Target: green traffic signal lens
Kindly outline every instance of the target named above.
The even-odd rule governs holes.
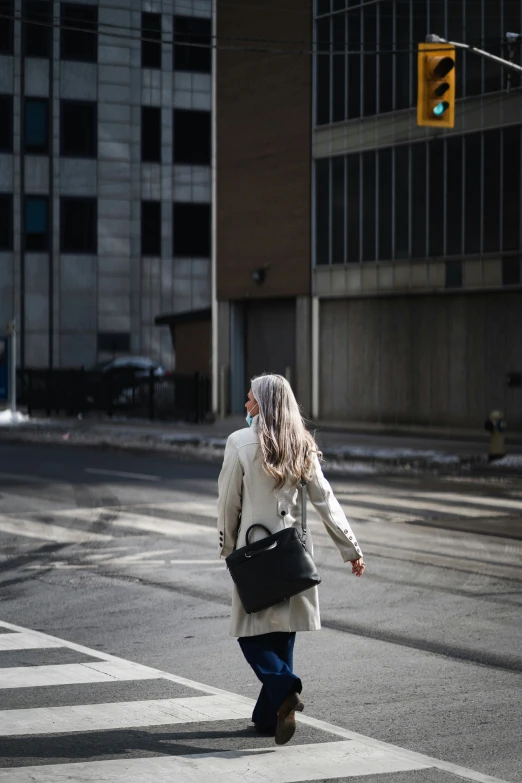
[[[435,117],[439,118],[443,117],[443,116],[449,108],[450,104],[446,101],[442,101],[433,108],[433,113]]]

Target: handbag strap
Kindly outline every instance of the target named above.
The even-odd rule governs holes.
[[[302,536],[301,543],[306,550],[307,528],[307,504],[306,481],[303,479],[301,479],[301,504],[302,508],[301,512],[301,518]]]

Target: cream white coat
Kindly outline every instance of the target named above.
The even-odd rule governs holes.
[[[228,437],[219,483],[218,517],[219,555],[225,557],[246,544],[245,533],[253,523],[262,523],[273,533],[291,525],[301,532],[301,489],[299,484],[288,484],[276,491],[274,483],[262,466],[255,418],[253,427],[237,431]],[[230,634],[237,637],[252,636],[273,632],[287,632],[317,630],[321,628],[317,586],[261,612],[249,615],[243,609],[236,588],[232,585],[232,611]],[[307,486],[308,497],[321,518],[330,536],[345,562],[362,557],[362,553],[344,513],[322,471],[318,460],[316,460],[314,474]],[[258,540],[267,534],[257,529],[250,535],[250,542]],[[313,555],[311,533],[308,527],[307,548]]]

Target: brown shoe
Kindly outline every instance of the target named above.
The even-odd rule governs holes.
[[[275,743],[279,745],[285,744],[291,739],[295,732],[296,727],[295,716],[295,711],[303,712],[304,705],[298,693],[292,692],[284,699],[278,711],[278,717],[275,735]]]

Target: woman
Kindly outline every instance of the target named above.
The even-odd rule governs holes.
[[[250,525],[257,523],[264,525],[273,533],[291,525],[301,532],[301,480],[306,480],[308,496],[345,562],[351,561],[353,574],[361,576],[365,569],[360,548],[342,510],[321,470],[317,445],[305,426],[295,397],[287,380],[280,375],[263,375],[253,379],[246,404],[248,429],[241,429],[228,437],[219,483],[218,524],[220,556],[225,557],[246,544],[245,535]],[[321,629],[317,586],[264,610],[251,614],[245,613],[234,585],[230,634],[237,637],[245,658],[263,685],[251,719],[259,731],[274,736],[277,744],[285,744],[295,733],[295,711],[302,711],[304,706],[300,696],[303,683],[293,671],[293,651],[296,632]],[[250,543],[266,535],[256,527],[250,537]],[[312,543],[308,534],[307,549],[313,555]]]

